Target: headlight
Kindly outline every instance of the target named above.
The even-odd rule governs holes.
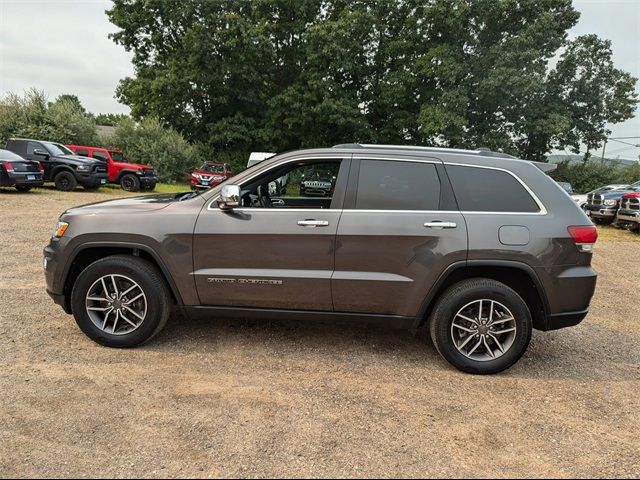
[[[616,206],[618,202],[617,200],[604,200],[604,205],[609,206]]]
[[[90,171],[91,167],[87,165],[81,165],[76,168],[77,171],[86,172]]]
[[[67,222],[58,222],[56,229],[56,230],[53,236],[56,238],[60,238],[63,236],[67,229],[69,225]]]
[[[144,170],[140,169],[136,171],[136,174],[141,175],[143,175],[143,171]]]

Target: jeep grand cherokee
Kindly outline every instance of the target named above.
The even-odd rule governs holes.
[[[352,320],[380,320],[404,327],[427,325],[437,350],[450,363],[463,371],[484,374],[499,372],[513,365],[525,353],[533,329],[552,330],[577,324],[586,316],[597,278],[590,264],[597,233],[594,225],[557,184],[544,173],[553,166],[525,161],[490,151],[349,144],[331,148],[297,151],[275,156],[202,193],[149,196],[108,201],[70,209],[64,213],[44,255],[47,290],[92,340],[110,347],[131,347],[149,340],[165,326],[173,302],[189,316],[224,316],[308,319],[329,317]],[[295,179],[310,167],[337,172],[330,196],[270,196],[268,184],[286,174]]]

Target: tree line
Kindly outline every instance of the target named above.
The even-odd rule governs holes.
[[[533,160],[543,160],[551,149],[570,149],[577,153],[583,143],[589,156],[609,134],[606,125],[633,117],[638,100],[634,90],[637,79],[613,65],[610,42],[589,34],[569,40],[567,32],[580,19],[570,0],[260,0],[246,1],[151,0],[143,2],[116,0],[106,14],[118,29],[112,39],[132,53],[136,75],[121,80],[116,94],[138,120],[153,115],[194,142],[199,142],[218,152],[279,151],[349,142],[414,144],[459,147],[488,147]]]

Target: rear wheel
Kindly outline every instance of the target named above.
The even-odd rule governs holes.
[[[16,190],[19,192],[26,192],[30,191],[32,187],[30,186],[26,186],[22,185],[20,186],[15,186]]]
[[[123,190],[133,192],[140,191],[140,181],[135,174],[125,174],[121,179],[120,183]]]
[[[524,300],[512,289],[503,283],[490,279],[477,278],[462,281],[449,288],[437,302],[430,319],[430,332],[433,343],[440,354],[455,367],[465,372],[479,374],[494,374],[509,368],[519,360],[527,349],[531,337],[532,323],[530,312]]]
[[[77,324],[86,335],[99,344],[111,347],[133,347],[148,341],[161,331],[167,321],[170,309],[169,300],[169,291],[161,274],[151,263],[136,257],[117,255],[98,260],[87,267],[78,277],[73,287],[71,298],[72,310]]]
[[[55,176],[54,181],[56,189],[63,191],[70,191],[74,190],[77,185],[77,181],[75,177],[71,172],[67,171],[62,171]]]

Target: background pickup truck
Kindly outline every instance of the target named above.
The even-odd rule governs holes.
[[[74,145],[67,145],[68,148],[78,155],[91,158],[102,162],[107,165],[108,179],[109,183],[113,183],[120,184],[121,188],[126,191],[153,190],[158,182],[158,177],[153,167],[147,165],[131,163],[127,162],[121,150],[109,149],[97,147]]]
[[[639,186],[638,191],[627,193],[623,195],[620,203],[620,207],[617,213],[617,223],[621,226],[640,233],[640,188]]]
[[[79,184],[84,188],[88,190],[96,189],[107,182],[107,167],[101,162],[76,155],[62,144],[39,140],[14,138],[7,141],[5,148],[28,160],[40,162],[44,169],[44,182],[53,181],[57,190],[71,191]]]

